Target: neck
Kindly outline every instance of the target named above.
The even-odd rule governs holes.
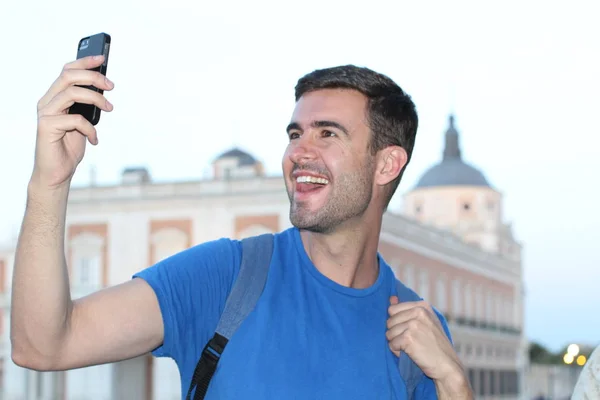
[[[353,226],[340,227],[333,232],[323,233],[318,233],[305,230],[301,230],[301,238],[306,252],[317,269],[328,278],[343,286],[361,289],[372,286],[377,279],[379,272],[379,266],[377,256],[380,232],[382,222],[381,217],[372,219],[366,224],[366,219]]]

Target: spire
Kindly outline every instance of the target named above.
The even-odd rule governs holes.
[[[445,134],[445,146],[443,154],[443,160],[454,159],[461,159],[461,154],[459,144],[459,140],[458,133],[454,125],[454,116],[452,113],[449,117],[449,125],[447,130]]]

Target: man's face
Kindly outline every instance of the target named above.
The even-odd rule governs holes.
[[[297,103],[288,129],[289,143],[283,158],[282,164],[286,187],[290,200],[290,218],[293,225],[299,228],[317,232],[330,232],[341,224],[361,216],[369,206],[373,195],[373,186],[375,159],[370,153],[369,144],[371,134],[366,121],[367,98],[358,92],[344,89],[326,89],[308,93],[302,96]]]

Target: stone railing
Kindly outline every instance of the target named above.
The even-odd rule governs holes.
[[[449,323],[453,323],[459,326],[468,327],[483,330],[490,332],[501,333],[518,336],[521,335],[522,331],[521,329],[512,326],[479,320],[462,317],[455,317],[448,313],[444,313],[444,316]]]

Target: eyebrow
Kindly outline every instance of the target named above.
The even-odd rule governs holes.
[[[334,121],[322,120],[318,120],[312,122],[310,126],[313,128],[335,128],[347,135],[349,134],[348,130],[341,124]],[[300,126],[297,122],[291,122],[287,127],[285,131],[289,133],[292,130],[302,130]]]

